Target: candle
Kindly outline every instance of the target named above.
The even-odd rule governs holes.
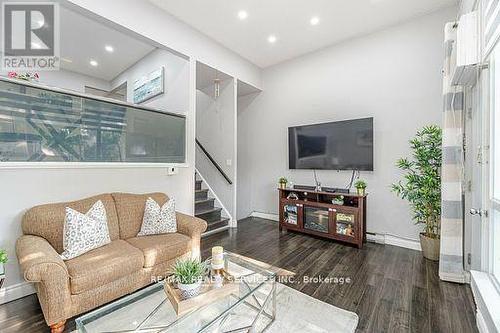
[[[212,269],[222,269],[224,266],[224,260],[223,247],[221,246],[216,246],[212,248],[212,258],[211,263]]]

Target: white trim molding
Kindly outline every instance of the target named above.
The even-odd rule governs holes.
[[[367,232],[367,240],[374,243],[391,245],[405,248],[414,250],[421,251],[420,241],[419,240],[403,237],[391,234],[387,234],[375,233]],[[259,218],[266,219],[278,222],[279,220],[279,216],[278,214],[253,211],[249,216]]]
[[[274,221],[279,222],[279,216],[278,214],[266,213],[254,211],[250,214],[250,217],[254,217],[259,218],[266,219]]]
[[[35,289],[32,283],[22,282],[17,284],[11,285],[1,289],[0,292],[0,304],[2,304],[24,297],[36,293]]]
[[[478,329],[480,333],[495,333],[500,332],[500,293],[491,280],[489,275],[487,273],[471,270],[471,287],[476,305],[476,321]]]
[[[0,162],[0,169],[84,169],[88,168],[99,169],[106,169],[113,168],[117,169],[126,168],[163,168],[167,169],[172,167],[177,168],[188,168],[190,164],[184,163],[144,163],[106,162]]]
[[[206,186],[207,186],[210,193],[214,197],[217,202],[228,216],[230,220],[228,225],[231,227],[236,227],[237,225],[236,221],[232,216],[229,211],[224,205],[215,192],[210,185],[196,167],[195,170],[197,174],[201,179]]]
[[[387,233],[385,234],[381,233],[377,233],[367,232],[367,240],[374,243],[390,245],[401,247],[418,251],[421,251],[420,241],[415,239],[403,237]]]

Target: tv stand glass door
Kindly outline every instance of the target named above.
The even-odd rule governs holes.
[[[330,228],[331,214],[331,209],[323,207],[304,205],[303,210],[303,228],[309,230],[313,231],[327,234],[331,232]]]

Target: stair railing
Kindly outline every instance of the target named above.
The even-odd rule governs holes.
[[[233,184],[231,180],[228,175],[224,172],[220,166],[206,149],[199,141],[196,137],[195,141],[198,146],[203,152],[218,171],[224,178],[227,182],[227,183],[231,185]]]

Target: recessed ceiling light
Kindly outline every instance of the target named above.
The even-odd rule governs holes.
[[[276,42],[277,41],[277,37],[274,35],[269,35],[267,39],[269,43],[273,43],[272,44]]]
[[[239,11],[237,15],[239,16],[237,17],[241,20],[245,20],[248,16],[248,13],[246,11],[242,10],[240,11]]]
[[[310,19],[310,24],[314,26],[319,24],[320,20],[319,17],[315,16]]]
[[[105,48],[106,51],[110,53],[112,53],[114,50],[113,46],[109,45],[106,45]]]
[[[91,65],[95,67],[98,66],[98,62],[95,60],[90,60],[89,64],[90,62],[90,66]]]

